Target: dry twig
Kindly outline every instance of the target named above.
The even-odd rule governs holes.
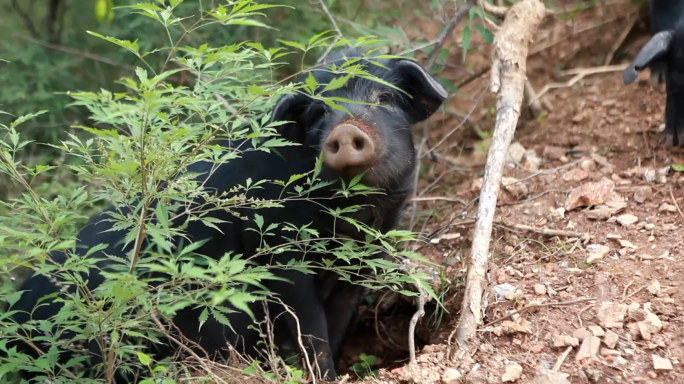
[[[322,56],[317,60],[317,64],[322,63],[325,58],[330,52],[337,43],[337,42],[343,38],[343,35],[336,22],[323,0],[318,0],[324,12],[328,18],[331,22],[337,34],[336,38],[333,41],[328,47]]]
[[[569,346],[558,359],[552,370],[554,371],[558,371],[569,354],[572,349],[572,346]]]
[[[684,214],[680,208],[674,196],[673,191],[671,185],[669,188],[670,196],[678,212],[682,218],[684,218]]]
[[[437,46],[432,50],[425,63],[423,67],[429,71],[432,67],[436,61],[440,51],[444,45],[448,36],[453,32],[455,28],[463,17],[467,14],[472,5],[472,0],[467,0],[464,4],[460,6],[455,14],[447,24],[447,25],[443,32],[440,36],[438,40]]]
[[[589,75],[603,73],[623,71],[629,64],[628,63],[610,66],[604,66],[589,68],[579,68],[561,73],[561,75],[567,75],[574,74],[576,75],[569,80],[562,83],[552,83],[548,84],[537,94],[537,98],[530,101],[530,103],[535,101],[550,90],[560,88],[567,88],[572,86],[580,80]]]
[[[456,343],[461,351],[467,350],[467,344],[476,333],[477,327],[482,321],[482,300],[484,283],[498,192],[501,184],[502,173],[507,151],[513,136],[520,114],[526,77],[526,60],[531,40],[541,22],[548,13],[540,0],[523,0],[516,3],[507,11],[504,21],[494,39],[493,48],[494,55],[491,68],[491,91],[498,94],[496,124],[488,155],[475,228],[464,296],[461,308],[461,313],[456,334]]]
[[[581,299],[572,300],[564,302],[550,303],[534,304],[526,306],[517,311],[515,311],[509,314],[494,320],[484,325],[483,327],[488,327],[495,324],[512,317],[516,315],[522,314],[534,309],[545,307],[553,307],[571,305],[583,302],[597,300],[593,298],[583,298]]]
[[[418,297],[418,310],[413,316],[410,322],[409,327],[408,337],[410,360],[410,364],[414,367],[416,367],[415,346],[415,342],[414,338],[416,323],[425,315],[424,307],[427,296],[427,292],[425,290],[420,284],[417,283],[415,284],[421,294]]]

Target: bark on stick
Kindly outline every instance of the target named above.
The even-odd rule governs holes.
[[[492,226],[506,154],[514,134],[519,117],[525,89],[526,75],[526,59],[532,38],[547,13],[544,4],[538,0],[522,0],[511,7],[507,12],[504,20],[494,38],[490,90],[497,95],[497,115],[495,128],[488,154],[480,197],[467,276],[465,292],[459,321],[456,332],[456,343],[459,347],[452,350],[467,351],[469,342],[476,333],[477,328],[482,322],[482,300],[491,239]]]

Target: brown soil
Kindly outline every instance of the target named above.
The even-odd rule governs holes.
[[[648,179],[645,174],[684,161],[680,148],[667,148],[658,127],[664,122],[665,94],[663,85],[652,89],[645,70],[637,82],[624,86],[620,72],[590,75],[570,87],[549,90],[543,97],[551,106],[542,116],[534,116],[525,107],[514,140],[542,159],[537,172],[525,164],[508,164],[503,176],[521,180],[523,188],[501,194],[495,219],[506,225],[496,225],[492,234],[493,248],[486,289],[484,323],[491,323],[530,304],[544,304],[506,319],[524,328],[523,332],[511,332],[502,320],[480,329],[470,358],[451,361],[445,357],[449,336],[459,318],[461,292],[472,235],[472,223],[477,211],[475,180],[482,176],[487,144],[475,131],[492,132],[495,119],[494,97],[488,93],[474,106],[489,78],[488,72],[460,88],[460,93],[446,105],[447,113],[435,117],[426,130],[430,146],[445,141],[432,151],[438,156],[423,157],[417,196],[422,198],[407,215],[403,226],[409,227],[414,214],[413,230],[422,231],[430,240],[413,247],[444,270],[452,284],[445,296],[447,311],[435,332],[433,304],[417,329],[418,372],[411,377],[418,383],[440,382],[449,367],[463,374],[462,382],[500,383],[508,365],[519,364],[523,373],[516,383],[532,383],[540,363],[550,370],[561,358],[560,372],[569,374],[569,382],[684,383],[684,327],[682,281],[684,258],[680,229],[684,218],[684,191],[679,173],[670,168],[665,178]],[[528,65],[528,79],[538,92],[548,83],[568,81],[572,76],[559,76],[557,70],[603,66],[606,55],[638,11],[636,6],[620,4],[582,11],[569,21],[550,18],[543,24],[532,47]],[[381,337],[376,336],[374,308],[367,310],[366,325],[350,342],[343,365],[351,366],[362,352],[378,357],[379,375],[367,382],[405,382],[407,375],[406,328],[414,309],[409,302],[377,316]],[[592,219],[587,206],[562,212],[570,190],[604,178],[614,181],[614,192],[627,207],[602,219]],[[580,347],[554,347],[554,338],[597,325],[620,336],[613,349],[603,344],[595,357],[576,361]],[[626,63],[648,38],[644,11],[610,64]],[[631,306],[622,324],[604,325],[598,309],[607,302]],[[662,329],[644,334],[636,324],[645,317],[644,306],[662,325]],[[468,53],[468,67],[475,73],[490,62],[485,48],[482,53]],[[439,74],[457,84],[472,75],[457,68],[446,68]],[[546,228],[588,235],[588,241],[571,235],[551,236],[541,234]],[[519,293],[496,298],[494,288],[509,283]],[[655,370],[652,355],[671,361],[673,370]],[[587,261],[590,251],[605,245],[606,254],[591,263]],[[449,62],[460,65],[463,53],[454,45]],[[636,222],[624,226],[616,218],[625,214],[636,216]],[[469,122],[445,139],[470,110]],[[640,204],[634,197],[645,192],[648,186],[653,194]],[[424,35],[433,36],[439,32],[432,26],[425,26]],[[520,225],[532,227],[536,231],[520,230]],[[458,27],[453,38],[462,36]]]

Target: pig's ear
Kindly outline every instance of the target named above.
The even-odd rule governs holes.
[[[283,137],[293,142],[303,144],[306,138],[307,129],[319,119],[324,111],[314,100],[307,96],[302,94],[290,94],[284,96],[278,101],[273,110],[270,122],[281,121],[279,122],[288,121],[277,126],[276,129]]]
[[[412,61],[404,59],[396,61],[393,71],[393,77],[397,86],[413,97],[407,99],[408,106],[407,115],[411,125],[425,120],[431,116],[441,105],[448,98],[448,93],[440,83],[419,65]]]
[[[623,80],[625,84],[630,84],[638,77],[637,72],[648,66],[654,61],[666,55],[670,49],[674,35],[674,31],[662,31],[657,33],[645,44],[631,63],[623,72]]]

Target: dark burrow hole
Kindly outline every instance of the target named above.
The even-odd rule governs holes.
[[[337,367],[338,376],[349,374],[351,381],[355,381],[369,371],[376,371],[381,368],[389,370],[407,364],[409,360],[408,339],[408,330],[411,319],[418,309],[413,298],[388,291],[381,291],[368,296],[360,308],[360,321],[355,331],[347,340]],[[433,340],[438,328],[449,322],[446,314],[432,301],[425,304],[425,315],[417,324],[415,330],[415,341],[416,355]],[[369,368],[361,357],[365,357],[365,361],[373,363]]]
[[[417,298],[407,296],[387,290],[370,293],[364,299],[359,309],[359,322],[354,332],[347,339],[336,369],[339,377],[349,374],[349,382],[357,381],[370,373],[375,373],[382,368],[389,370],[406,365],[409,361],[408,338],[408,331],[411,320],[417,310]],[[424,347],[436,343],[445,325],[450,324],[453,314],[448,314],[431,299],[424,305],[425,314],[415,327],[415,341],[416,357],[420,354]],[[286,364],[304,370],[297,348],[292,342],[280,339],[285,332],[281,329],[276,335],[275,343],[281,347],[280,353]]]

